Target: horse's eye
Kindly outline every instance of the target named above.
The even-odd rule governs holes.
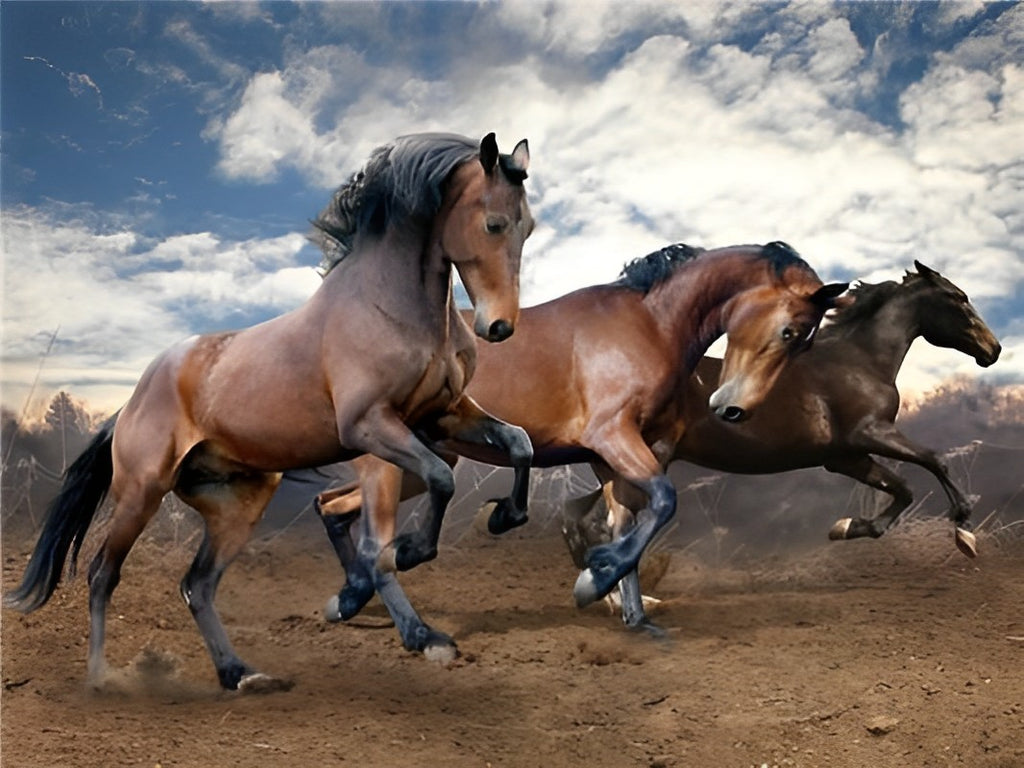
[[[796,335],[794,330],[789,327],[785,327],[781,333],[781,337],[784,342],[788,342],[792,340]]]
[[[508,228],[509,222],[508,218],[503,216],[490,216],[486,222],[486,229],[489,234],[501,234]]]

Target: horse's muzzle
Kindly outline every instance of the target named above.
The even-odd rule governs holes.
[[[509,321],[502,319],[492,322],[487,331],[486,340],[493,343],[503,341],[510,337],[514,331],[514,326]]]
[[[997,342],[991,350],[987,350],[982,354],[977,355],[975,358],[977,364],[981,367],[987,368],[995,363],[999,358],[1001,351],[1001,345]]]
[[[727,422],[736,423],[745,420],[748,416],[748,412],[744,409],[735,405],[729,405],[716,408],[714,412],[718,417]]]

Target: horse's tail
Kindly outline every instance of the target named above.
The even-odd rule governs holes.
[[[69,549],[72,549],[69,576],[74,574],[77,557],[85,535],[110,486],[113,474],[112,449],[111,450],[116,414],[102,425],[97,434],[83,452],[66,470],[61,489],[49,506],[44,526],[23,577],[21,585],[4,596],[4,604],[25,613],[38,609],[48,601],[60,580]]]

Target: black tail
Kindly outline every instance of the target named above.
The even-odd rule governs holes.
[[[68,552],[73,546],[71,566],[69,570],[73,573],[78,553],[86,533],[109,488],[113,473],[111,448],[116,415],[102,425],[98,433],[84,451],[66,470],[62,486],[58,494],[48,507],[46,521],[19,587],[4,596],[4,604],[27,614],[47,603],[59,583]]]

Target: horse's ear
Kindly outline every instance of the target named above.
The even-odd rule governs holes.
[[[480,146],[480,161],[486,173],[491,173],[496,166],[499,158],[499,152],[497,143],[495,133],[491,132],[486,135],[482,140]]]
[[[809,297],[810,301],[817,306],[827,310],[835,307],[837,298],[848,289],[850,283],[833,283],[824,285]]]
[[[530,155],[527,139],[523,139],[518,143],[508,159],[508,165],[511,170],[519,172],[525,175],[529,167]]]
[[[919,275],[928,278],[935,278],[940,276],[939,272],[923,264],[915,259],[914,264]]]

